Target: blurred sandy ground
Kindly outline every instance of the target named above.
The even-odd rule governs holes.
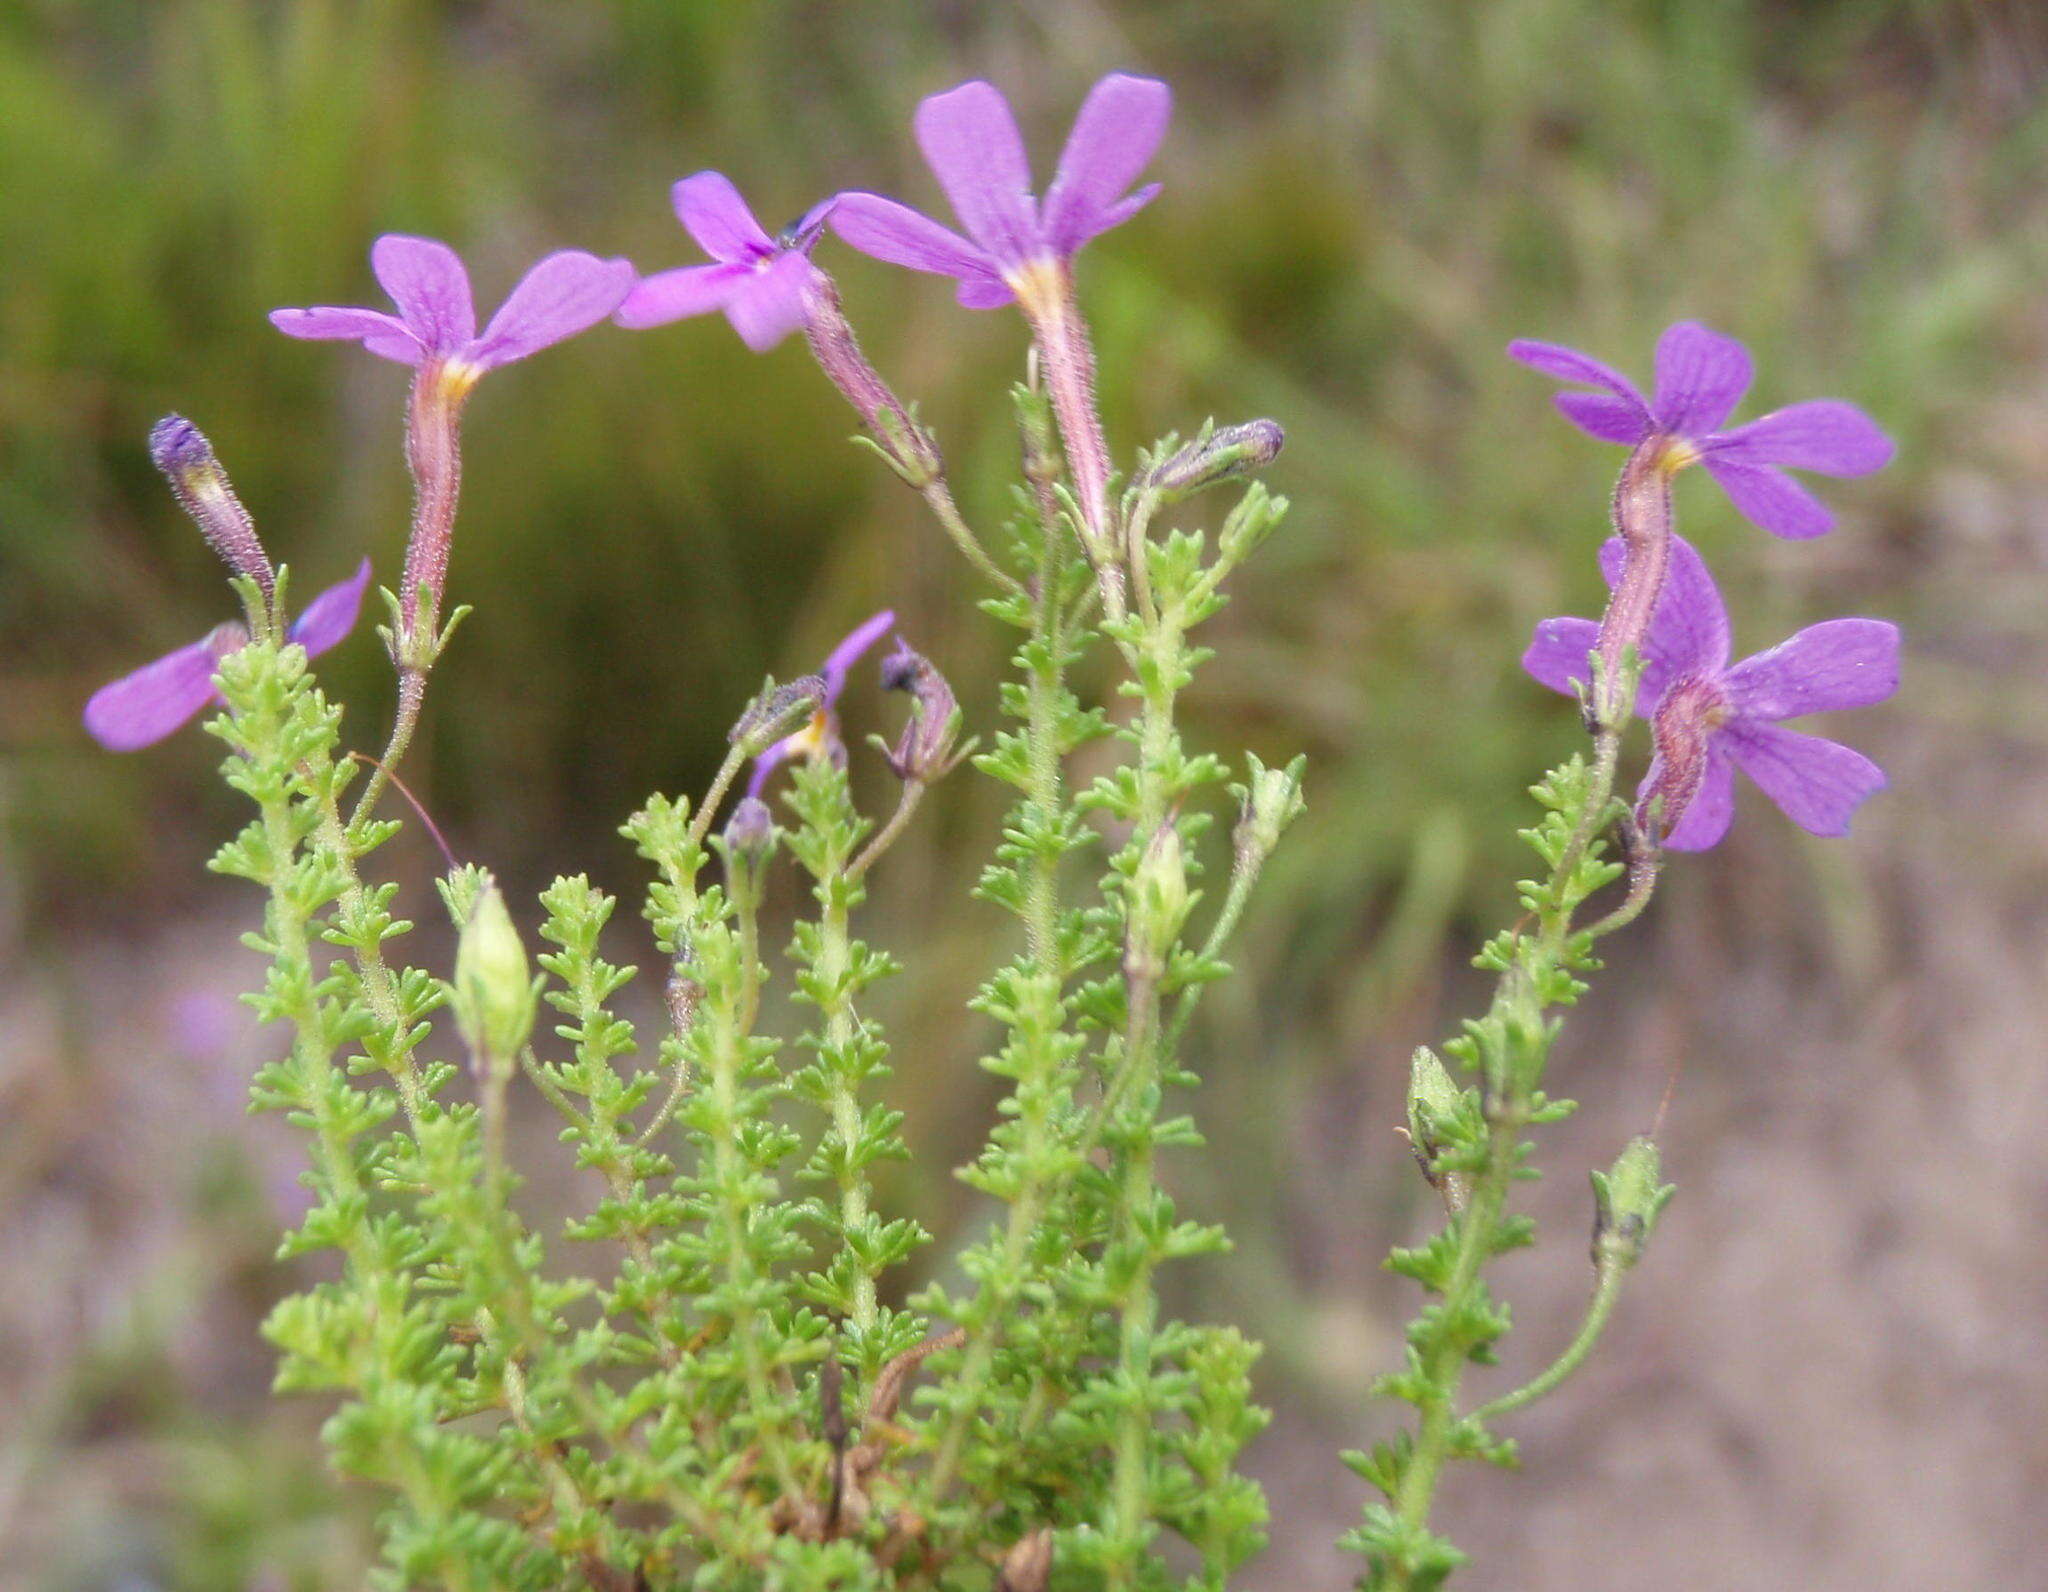
[[[915,96],[979,71],[1011,84],[1042,134],[1107,65],[1149,66],[1182,88],[1163,202],[1089,262],[1112,427],[1125,445],[1205,412],[1273,411],[1294,436],[1275,478],[1298,510],[1228,614],[1194,706],[1203,743],[1312,753],[1311,815],[1294,834],[1199,1038],[1213,1156],[1175,1168],[1184,1202],[1238,1234],[1236,1255],[1179,1278],[1179,1306],[1262,1334],[1275,1427],[1252,1456],[1274,1495],[1274,1546],[1248,1585],[1339,1586],[1361,1488],[1332,1457],[1384,1429],[1363,1395],[1415,1300],[1377,1261],[1428,1216],[1393,1129],[1409,1047],[1439,1038],[1482,994],[1464,958],[1506,909],[1519,788],[1572,739],[1569,717],[1512,669],[1530,619],[1587,603],[1610,451],[1569,436],[1498,348],[1517,332],[1581,342],[1639,371],[1664,320],[1698,313],[1757,347],[1764,404],[1842,391],[1898,427],[1902,458],[1880,479],[1829,489],[1843,528],[1817,547],[1768,546],[1692,480],[1681,509],[1728,585],[1745,651],[1845,610],[1898,618],[1912,639],[1902,699],[1842,726],[1893,774],[1848,845],[1807,844],[1752,800],[1723,850],[1679,870],[1567,1036],[1558,1085],[1587,1104],[1548,1141],[1543,1247],[1502,1267],[1519,1319],[1502,1385],[1568,1336],[1587,1281],[1585,1172],[1658,1117],[1678,1197],[1591,1368],[1512,1427],[1527,1473],[1456,1475],[1445,1508],[1477,1591],[2031,1586],[2048,1408],[2048,1045],[2048,404],[2041,21],[2026,5],[1503,4],[990,8],[602,5],[66,5],[1,19],[0,192],[0,241],[14,273],[0,325],[0,735],[0,1588],[358,1586],[372,1501],[325,1476],[315,1401],[270,1402],[257,1320],[286,1283],[269,1254],[295,1194],[290,1130],[240,1112],[245,1077],[268,1047],[231,1001],[251,975],[240,893],[195,871],[234,818],[199,739],[112,765],[80,742],[72,715],[92,683],[214,622],[219,592],[139,456],[148,419],[175,402],[202,418],[287,555],[325,574],[363,546],[396,558],[395,379],[261,332],[267,305],[363,292],[362,241],[399,224],[477,241],[480,277],[560,242],[627,249],[648,269],[687,257],[658,202],[668,179],[715,160],[795,213],[821,184],[861,182],[927,197],[903,128]],[[709,325],[665,341],[590,338],[479,407],[458,581],[485,609],[444,670],[418,783],[459,845],[527,885],[585,867],[632,900],[640,879],[610,828],[646,787],[697,784],[732,708],[764,669],[803,667],[851,616],[891,600],[986,727],[997,655],[939,542],[838,440],[847,426],[797,356],[754,362]],[[952,1237],[970,1221],[939,1169],[963,1159],[991,1104],[960,1016],[992,919],[963,902],[990,796],[962,779],[877,881],[872,937],[919,961],[876,1005],[898,1038],[900,1095],[928,1170],[890,1191]],[[951,310],[942,288],[846,267],[876,355],[932,408],[976,515],[992,516],[1011,443],[987,399],[1014,368],[1014,328]],[[337,664],[360,727],[382,716],[385,690],[367,643]],[[537,1214],[581,1197],[531,1121]],[[430,853],[407,838],[408,905],[431,920]],[[646,956],[628,904],[614,954]],[[591,711],[609,690],[661,710]]]

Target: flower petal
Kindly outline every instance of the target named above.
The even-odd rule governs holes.
[[[1015,301],[1015,292],[998,277],[990,274],[979,274],[961,278],[956,293],[956,300],[961,306],[971,309],[988,309],[1001,307]]]
[[[1631,446],[1643,440],[1652,428],[1649,415],[1632,400],[1604,393],[1564,392],[1555,395],[1553,401],[1558,410],[1579,429],[1597,439]]]
[[[1718,737],[1709,746],[1707,767],[1698,789],[1675,825],[1671,826],[1662,842],[1666,850],[1701,851],[1716,845],[1725,835],[1732,819],[1734,805],[1732,764]],[[1646,786],[1654,773],[1645,778]]]
[[[238,627],[224,626],[200,640],[164,656],[95,692],[84,709],[84,726],[104,747],[116,751],[136,750],[167,737],[207,707],[216,698],[213,683],[223,645],[231,650],[245,638]]]
[[[698,244],[716,261],[733,262],[767,253],[774,245],[732,182],[718,171],[703,171],[679,181],[672,187],[672,203],[680,222]]]
[[[1846,836],[1854,809],[1888,782],[1879,766],[1853,749],[1828,739],[1786,729],[1774,724],[1735,720],[1721,734],[1734,760],[1797,825],[1818,836]]]
[[[918,144],[968,235],[1005,266],[1019,263],[1032,255],[1040,237],[1026,153],[1013,115],[1002,93],[986,81],[974,80],[944,93],[926,98],[919,106],[914,123]]]
[[[1753,362],[1743,343],[1696,322],[1687,321],[1674,324],[1661,335],[1656,352],[1656,394],[1653,409],[1657,429],[1683,437],[1702,437],[1718,428],[1747,391],[1753,378]]]
[[[580,250],[554,252],[536,263],[517,284],[479,338],[462,352],[465,359],[484,368],[493,368],[527,356],[582,331],[612,315],[633,287],[636,273],[626,259],[605,260]]]
[[[1810,539],[1827,533],[1834,524],[1833,514],[1817,497],[1775,467],[1732,462],[1717,453],[1707,453],[1702,462],[1744,516],[1762,528],[1787,539]]]
[[[369,352],[415,366],[423,358],[423,346],[408,326],[396,317],[369,309],[321,306],[308,308],[288,308],[271,311],[268,319],[279,330],[290,336],[306,339],[341,339],[361,341]]]
[[[847,635],[830,653],[820,671],[826,681],[825,701],[828,705],[836,701],[843,689],[852,666],[870,647],[893,627],[895,620],[894,610],[883,610],[869,618]]]
[[[1787,466],[1839,477],[1862,476],[1883,467],[1893,456],[1896,448],[1886,433],[1860,408],[1839,400],[1817,400],[1791,405],[1704,441],[1709,456],[1737,464]]]
[[[1625,377],[1611,367],[1576,350],[1560,345],[1532,340],[1521,339],[1509,343],[1507,350],[1510,357],[1557,380],[1599,387],[1630,404],[1641,413],[1643,433],[1651,427],[1650,409],[1638,389]]]
[[[1639,688],[1639,712],[1649,712],[1671,682],[1685,675],[1705,672],[1718,673],[1726,666],[1730,650],[1730,628],[1726,606],[1703,559],[1689,543],[1674,533],[1664,584],[1642,646],[1644,669]],[[1611,588],[1619,583],[1626,554],[1623,539],[1612,536],[1602,547],[1600,557],[1603,574]]]
[[[806,318],[805,299],[808,285],[819,273],[806,254],[794,251],[783,254],[765,269],[750,269],[746,279],[730,292],[723,307],[729,322],[749,348],[756,352],[766,352],[804,324]]]
[[[1571,617],[1545,619],[1536,626],[1530,646],[1521,660],[1523,669],[1541,684],[1564,694],[1575,694],[1574,683],[1590,686],[1591,672],[1588,659],[1598,635],[1598,624],[1590,619]]]
[[[1889,699],[1898,691],[1900,633],[1894,624],[1869,618],[1844,618],[1807,627],[1776,647],[1743,660],[1727,672],[1724,683],[1736,711],[1746,719],[1775,722],[1811,713],[1871,705]]]
[[[645,329],[721,308],[754,271],[751,265],[720,263],[671,269],[639,279],[613,314],[614,323],[629,329]]]
[[[475,321],[469,281],[464,264],[450,247],[435,240],[400,234],[387,234],[377,239],[371,251],[372,272],[400,310],[402,318],[430,354],[446,356],[455,352],[475,336]]]
[[[1057,253],[1067,256],[1088,240],[1136,212],[1118,203],[1152,158],[1164,136],[1171,113],[1171,91],[1163,81],[1118,73],[1103,77],[1090,92],[1079,111],[1042,206],[1042,232]]]
[[[827,223],[850,246],[877,259],[914,269],[963,279],[984,279],[997,275],[994,264],[984,252],[949,229],[902,204],[876,194],[856,191],[842,194]]]
[[[353,576],[319,593],[308,604],[290,628],[290,639],[303,646],[309,657],[318,656],[341,642],[353,629],[358,618],[364,593],[371,575],[371,561],[365,556]]]

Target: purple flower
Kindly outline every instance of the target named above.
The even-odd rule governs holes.
[[[248,632],[242,624],[229,621],[201,638],[96,691],[84,710],[85,728],[106,748],[117,751],[137,750],[165,738],[221,698],[213,683],[221,660],[248,643]],[[304,647],[309,656],[317,656],[338,644],[353,629],[372,570],[366,557],[352,577],[318,594],[289,629],[289,639]]]
[[[325,307],[273,310],[269,318],[281,331],[299,338],[358,340],[373,354],[413,366],[440,365],[461,386],[488,370],[525,357],[584,330],[609,316],[633,286],[634,268],[624,259],[603,260],[582,251],[560,251],[542,258],[521,280],[478,336],[468,274],[456,253],[440,241],[389,233],[377,239],[370,254],[374,274],[399,310],[398,316],[363,308]]]
[[[822,701],[810,724],[775,743],[756,758],[746,794],[758,797],[777,767],[798,754],[844,758],[834,707],[845,686],[852,667],[866,651],[892,628],[896,619],[892,610],[884,610],[869,618],[847,635],[832,651],[819,672],[824,682]]]
[[[679,221],[714,263],[673,269],[639,279],[612,317],[621,326],[639,330],[720,309],[748,347],[759,353],[770,349],[806,322],[806,295],[820,274],[808,257],[834,201],[828,199],[812,209],[779,238],[770,238],[730,180],[716,171],[703,171],[674,184],[671,199]]]
[[[1643,668],[1635,710],[1654,724],[1657,751],[1638,797],[1638,818],[1646,820],[1649,802],[1662,796],[1666,846],[1680,850],[1705,850],[1723,838],[1733,811],[1733,769],[1740,766],[1793,821],[1816,836],[1844,836],[1855,808],[1887,782],[1881,770],[1862,754],[1831,740],[1782,728],[1780,720],[1886,701],[1899,682],[1899,630],[1887,621],[1843,618],[1805,628],[1777,647],[1729,665],[1730,637],[1726,607],[1702,559],[1683,539],[1672,536],[1669,574],[1642,646]],[[1586,618],[1553,618],[1539,624],[1522,665],[1533,677],[1553,689],[1568,693],[1588,682],[1597,625]],[[1616,537],[1603,546],[1601,560],[1610,587],[1619,579],[1624,545]]]
[[[1779,467],[1789,467],[1842,477],[1862,476],[1884,466],[1895,452],[1889,437],[1859,408],[1836,399],[1797,403],[1726,431],[1722,427],[1751,384],[1753,363],[1743,344],[1693,321],[1670,326],[1657,343],[1655,401],[1647,401],[1628,379],[1599,360],[1560,345],[1519,339],[1508,346],[1509,356],[1561,381],[1598,388],[1597,392],[1563,392],[1554,399],[1562,414],[1581,430],[1598,439],[1639,447],[1655,441],[1666,472],[1694,463],[1704,464],[1746,518],[1783,538],[1812,538],[1828,532],[1834,519],[1827,507]]]
[[[831,214],[830,225],[849,245],[878,259],[958,279],[958,302],[973,309],[1008,304],[1046,265],[1068,261],[1085,242],[1129,219],[1159,192],[1157,183],[1129,192],[1163,138],[1170,112],[1171,91],[1159,80],[1114,73],[1095,84],[1078,114],[1049,190],[1036,202],[1023,141],[1005,97],[987,82],[974,81],[922,101],[914,122],[919,145],[967,234],[963,236],[896,202],[871,193],[845,193]]]

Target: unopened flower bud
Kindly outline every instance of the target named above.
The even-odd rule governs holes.
[[[1133,976],[1158,978],[1165,970],[1168,958],[1195,900],[1188,886],[1183,848],[1176,827],[1169,821],[1160,826],[1139,862],[1128,886],[1126,966]]]
[[[149,441],[152,460],[166,477],[183,510],[192,518],[206,542],[235,574],[256,582],[268,603],[274,596],[275,574],[252,521],[205,435],[186,418],[172,413],[153,426]]]
[[[724,837],[729,848],[751,860],[757,860],[767,850],[774,837],[774,821],[767,803],[757,796],[745,796],[736,804],[724,830]]]
[[[531,977],[526,952],[500,891],[488,873],[477,873],[468,913],[459,932],[451,1004],[459,1029],[483,1070],[506,1072],[530,1035],[535,1017],[537,989]]]
[[[930,784],[949,772],[957,760],[952,753],[961,718],[952,689],[930,661],[900,641],[896,652],[885,658],[880,669],[883,689],[909,692],[912,699],[910,716],[894,749],[886,755],[891,768],[903,781]]]
[[[1438,1160],[1466,1103],[1466,1095],[1429,1047],[1418,1047],[1413,1054],[1407,1102],[1407,1128],[1412,1151],[1426,1180],[1441,1192],[1453,1213],[1463,1208],[1467,1189],[1464,1175],[1443,1170]]]
[[[771,686],[755,698],[729,732],[728,740],[749,756],[758,756],[802,722],[816,714],[827,699],[827,682],[822,675],[812,674],[799,677],[783,686]]]
[[[1284,768],[1268,769],[1256,756],[1247,754],[1248,778],[1244,784],[1233,788],[1240,800],[1240,815],[1233,839],[1240,858],[1263,860],[1274,850],[1282,833],[1305,809],[1301,788],[1305,759],[1297,757]]]
[[[1596,1210],[1591,1253],[1596,1266],[1611,1264],[1629,1267],[1637,1262],[1663,1208],[1675,1192],[1674,1186],[1661,1184],[1660,1156],[1654,1142],[1644,1136],[1631,1140],[1608,1173],[1591,1173]]]
[[[1142,486],[1167,501],[1184,497],[1216,483],[1248,473],[1273,461],[1281,451],[1285,440],[1284,430],[1271,419],[1260,419],[1205,432],[1154,466],[1145,476]]]

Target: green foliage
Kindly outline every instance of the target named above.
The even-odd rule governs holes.
[[[260,815],[215,864],[267,888],[265,1016],[293,1031],[292,1054],[259,1075],[255,1096],[308,1131],[317,1201],[287,1252],[340,1251],[341,1274],[283,1302],[271,1321],[281,1389],[342,1395],[326,1434],[337,1465],[394,1495],[383,1529],[388,1584],[502,1587],[1006,1585],[1166,1586],[1184,1549],[1197,1587],[1216,1588],[1263,1542],[1264,1499],[1234,1461],[1266,1419],[1250,1399],[1255,1347],[1234,1331],[1165,1319],[1154,1286],[1160,1267],[1226,1248],[1220,1229],[1183,1218],[1157,1176],[1161,1155],[1204,1142],[1169,1094],[1192,1083],[1177,1044],[1198,992],[1228,972],[1222,953],[1264,862],[1301,808],[1300,769],[1247,764],[1223,906],[1192,941],[1221,759],[1185,748],[1175,709],[1206,653],[1189,634],[1222,605],[1221,583],[1276,524],[1286,505],[1249,483],[1217,535],[1149,529],[1167,494],[1141,481],[1123,499],[1131,610],[1097,618],[1110,586],[1082,555],[1039,393],[1016,394],[1028,462],[1010,538],[1015,578],[996,569],[935,477],[909,481],[1003,592],[984,607],[1019,634],[1003,729],[974,764],[1015,796],[978,893],[1019,920],[1020,945],[973,1002],[997,1033],[983,1066],[1010,1087],[984,1147],[959,1175],[1000,1214],[908,1308],[891,1302],[894,1275],[930,1238],[914,1217],[881,1208],[875,1169],[908,1156],[872,992],[898,963],[853,932],[872,876],[948,760],[902,766],[899,807],[880,827],[857,808],[817,677],[762,690],[733,731],[727,761],[699,802],[653,797],[623,828],[653,872],[644,910],[668,967],[652,1066],[616,1001],[637,974],[604,954],[616,901],[577,875],[543,891],[538,979],[491,875],[457,867],[441,885],[459,939],[452,978],[391,964],[396,886],[364,871],[395,825],[341,814],[353,761],[298,649],[260,639],[224,664],[226,775]],[[591,1198],[554,1241],[524,1223],[506,1137],[508,1091],[528,1084],[551,1104]],[[781,960],[808,1025],[791,1038],[764,1029],[763,892],[784,857],[810,880],[812,903]],[[738,769],[816,712],[788,781],[786,830],[750,795],[720,836],[710,830]],[[1069,671],[1107,651],[1135,708],[1125,724],[1079,698]],[[469,1067],[436,1060],[432,1013],[446,1000]],[[1111,735],[1120,749],[1077,794],[1069,760]],[[397,761],[412,733],[402,717],[379,769]],[[530,1043],[539,999],[559,1020]]]

